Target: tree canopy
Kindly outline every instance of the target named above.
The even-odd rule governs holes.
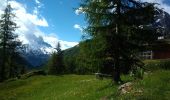
[[[0,63],[1,64],[0,67],[0,80],[2,81],[10,77],[13,77],[17,75],[18,73],[18,68],[14,65],[16,65],[15,57],[19,56],[19,52],[18,51],[20,50],[18,50],[21,45],[21,42],[16,38],[18,37],[15,33],[15,29],[17,28],[17,24],[14,21],[14,17],[16,16],[12,13],[12,9],[10,5],[11,4],[8,4],[4,11],[5,12],[1,15],[0,24],[0,47],[1,59],[2,59]]]
[[[51,74],[55,75],[60,74],[62,74],[64,71],[63,56],[63,50],[62,52],[61,47],[59,41],[58,43],[55,49],[56,49],[57,52],[53,52],[51,58],[50,58],[47,66],[48,68],[48,73]]]
[[[142,2],[135,0],[83,0],[81,5],[79,5],[83,8],[83,12],[85,12],[86,19],[88,23],[88,27],[85,29],[86,33],[90,36],[95,43],[93,43],[95,48],[94,51],[93,51],[96,57],[101,59],[104,67],[110,66],[113,68],[112,70],[115,82],[120,82],[121,80],[120,76],[122,63],[124,64],[124,67],[129,67],[129,70],[132,66],[136,65],[136,63],[140,61],[137,56],[138,53],[143,50],[144,46],[145,45],[157,40],[158,35],[156,30],[158,30],[156,28],[152,27],[152,23],[155,23],[156,9],[153,3]]]

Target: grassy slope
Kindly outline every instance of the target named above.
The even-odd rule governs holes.
[[[110,94],[118,88],[115,87],[110,87],[109,82],[110,84],[110,80],[103,80],[103,81],[95,79],[95,77],[93,76],[83,75],[85,76],[77,75],[68,75],[64,76],[36,76],[25,80],[21,80],[5,83],[0,84],[0,100],[84,100],[93,100],[98,99],[102,97]]]
[[[108,79],[102,80],[96,80],[94,76],[86,75],[75,75],[53,76],[37,76],[29,78],[25,80],[21,80],[9,82],[1,83],[0,86],[0,100],[99,100],[102,98],[105,100],[104,98],[107,97],[111,99],[127,99],[132,100],[136,99],[145,100],[147,99],[152,100],[164,100],[170,98],[170,71],[157,71],[153,73],[145,76],[143,80],[135,81],[134,84],[135,82],[134,88],[143,90],[143,94],[141,95],[136,95],[132,93],[125,95],[118,95],[117,90],[117,86],[111,86],[110,82],[112,81]],[[122,77],[127,79],[128,81],[127,77]]]
[[[117,95],[113,94],[110,97],[110,99],[115,99],[115,98],[119,100],[170,100],[170,71],[160,70],[156,70],[158,71],[155,71],[149,74],[145,75],[143,80],[137,80],[133,82],[133,89],[130,93],[123,95],[115,96]],[[140,90],[143,92],[141,93],[136,92],[138,91]]]

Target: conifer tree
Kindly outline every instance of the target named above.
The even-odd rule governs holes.
[[[21,45],[21,42],[16,38],[18,37],[15,33],[15,28],[16,30],[17,26],[15,22],[13,20],[15,16],[12,12],[12,8],[11,8],[10,4],[8,4],[4,11],[4,14],[1,15],[0,24],[0,47],[2,58],[0,69],[0,80],[2,81],[10,77],[10,76],[14,76],[13,74],[17,73],[16,72],[15,68],[13,68],[14,60],[15,58],[14,57],[18,55],[18,49]]]
[[[86,19],[88,23],[88,26],[85,31],[87,32],[87,33],[95,43],[93,43],[94,45],[94,49],[95,55],[96,57],[101,59],[104,67],[110,66],[114,69],[112,70],[113,74],[113,80],[117,83],[121,82],[120,74],[121,74],[122,63],[126,65],[123,66],[126,67],[130,66],[130,68],[133,66],[138,65],[137,62],[140,61],[137,56],[137,55],[141,50],[142,52],[143,45],[148,44],[157,39],[156,29],[152,26],[152,24],[155,20],[155,9],[154,4],[145,2],[140,2],[140,0],[83,0],[82,4],[80,6],[83,8],[83,12],[85,12]]]
[[[59,41],[56,48],[57,52],[57,56],[56,63],[57,68],[56,66],[57,69],[56,70],[58,74],[60,74],[64,73],[64,69],[63,58],[63,51],[61,50],[61,46]]]
[[[49,70],[48,73],[51,74],[55,75],[64,73],[64,69],[63,58],[63,53],[61,49],[60,43],[58,41],[58,43],[55,49],[56,49],[57,52],[53,52],[53,53],[49,61],[48,66]]]

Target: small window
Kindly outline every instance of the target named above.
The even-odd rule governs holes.
[[[141,58],[146,59],[152,59],[152,51],[147,51],[140,53]]]

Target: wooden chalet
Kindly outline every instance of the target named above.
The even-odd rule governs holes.
[[[143,52],[140,54],[142,58],[147,59],[166,59],[170,58],[170,39],[161,39],[159,40],[155,43],[152,45],[152,49],[147,51]]]

